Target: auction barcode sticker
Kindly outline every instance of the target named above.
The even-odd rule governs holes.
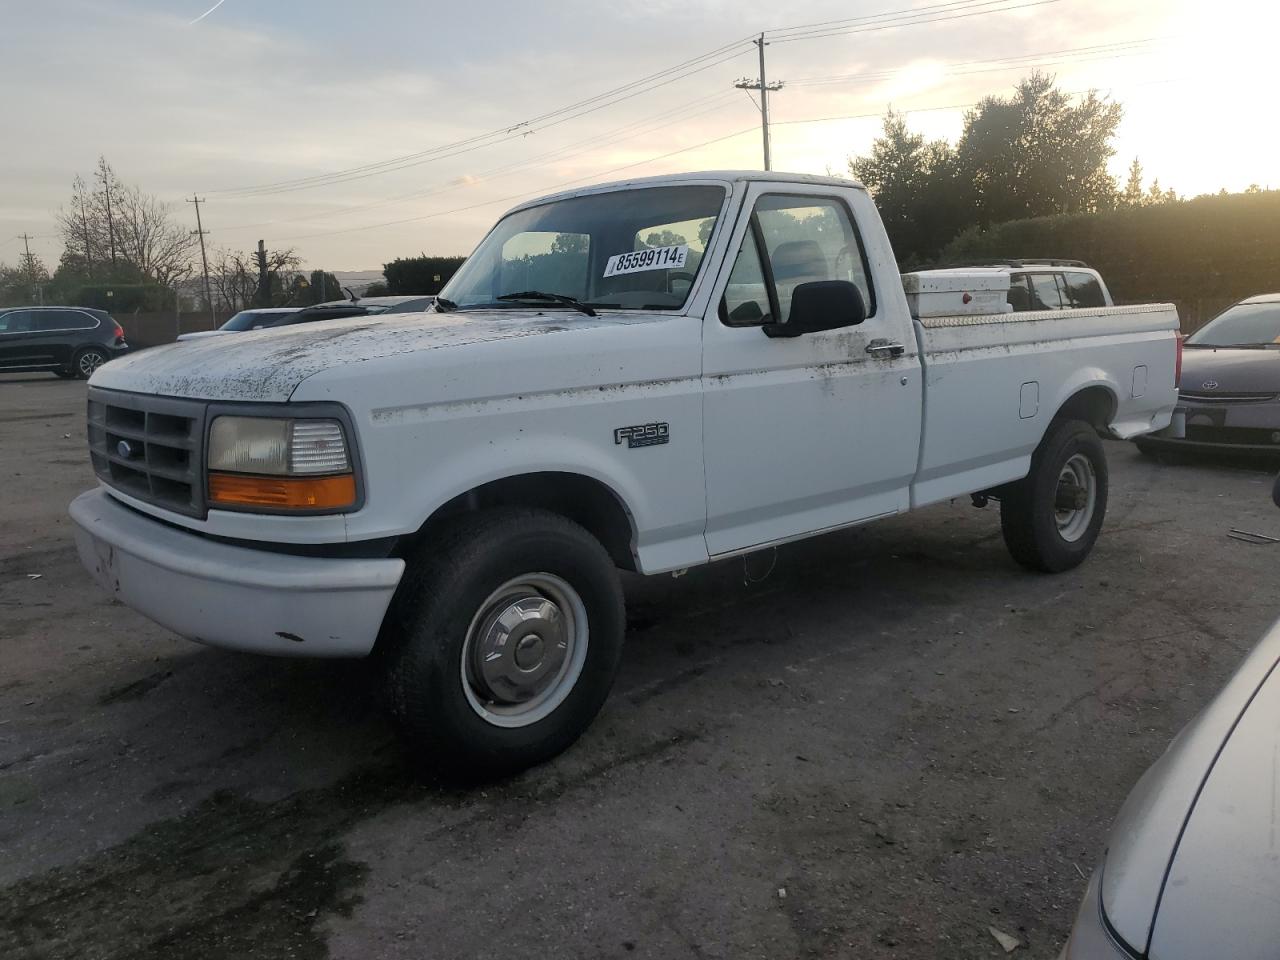
[[[688,259],[688,245],[674,245],[665,247],[647,249],[611,256],[607,262],[603,274],[605,278],[618,275],[660,269],[677,269],[683,267]]]

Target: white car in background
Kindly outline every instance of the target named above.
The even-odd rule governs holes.
[[[952,275],[962,273],[971,277],[982,276],[989,282],[982,284],[983,289],[999,288],[1006,291],[1005,302],[1013,312],[1078,309],[1095,309],[1115,306],[1112,296],[1100,273],[1078,260],[1056,259],[1015,259],[1002,261],[947,266],[917,271],[905,276],[918,278],[917,282],[927,287],[931,281],[944,282]]]
[[[300,311],[301,307],[281,307],[277,308],[253,308],[239,311],[218,328],[214,330],[184,333],[177,337],[177,341],[188,341],[208,338],[231,333],[267,328],[277,325],[286,317]]]

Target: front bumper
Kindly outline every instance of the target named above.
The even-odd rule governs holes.
[[[1280,455],[1280,402],[1260,402],[1205,404],[1182,400],[1176,408],[1170,426],[1160,431],[1135,438],[1139,444],[1153,449],[1240,452]]]
[[[257,653],[309,657],[361,657],[371,652],[385,613],[405,567],[402,559],[338,559],[294,556],[221,543],[173,527],[129,509],[100,488],[82,494],[70,505],[80,559],[98,583],[127,605],[174,632],[201,643]]]
[[[1135,955],[1120,944],[1109,929],[1103,914],[1101,899],[1101,883],[1102,869],[1097,869],[1092,875],[1068,941],[1057,960],[1129,960]]]

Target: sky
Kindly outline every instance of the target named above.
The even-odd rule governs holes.
[[[751,34],[770,30],[766,76],[785,85],[770,98],[774,170],[846,174],[848,157],[868,150],[888,106],[907,112],[909,125],[931,137],[958,137],[965,107],[986,95],[1006,93],[1037,64],[1068,92],[1097,89],[1125,106],[1112,171],[1121,178],[1136,155],[1149,177],[1186,195],[1280,184],[1274,39],[1280,32],[1280,5],[1254,0],[950,0],[718,0],[426,2],[411,0],[187,0],[0,0],[0,86],[6,149],[0,150],[0,262],[16,262],[24,232],[52,270],[62,250],[54,219],[77,173],[88,176],[101,153],[123,179],[170,203],[175,216],[195,227],[190,197],[198,195],[211,249],[294,248],[309,269],[374,270],[397,256],[467,254],[499,214],[523,198],[587,183],[689,170],[761,168],[760,115],[752,96],[732,84],[760,73]],[[611,97],[560,110],[630,85]]]

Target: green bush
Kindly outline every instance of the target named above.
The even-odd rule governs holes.
[[[384,274],[390,294],[397,295],[433,295],[438,293],[467,258],[459,256],[447,257],[423,255],[415,258],[398,258],[392,262],[384,265]]]

